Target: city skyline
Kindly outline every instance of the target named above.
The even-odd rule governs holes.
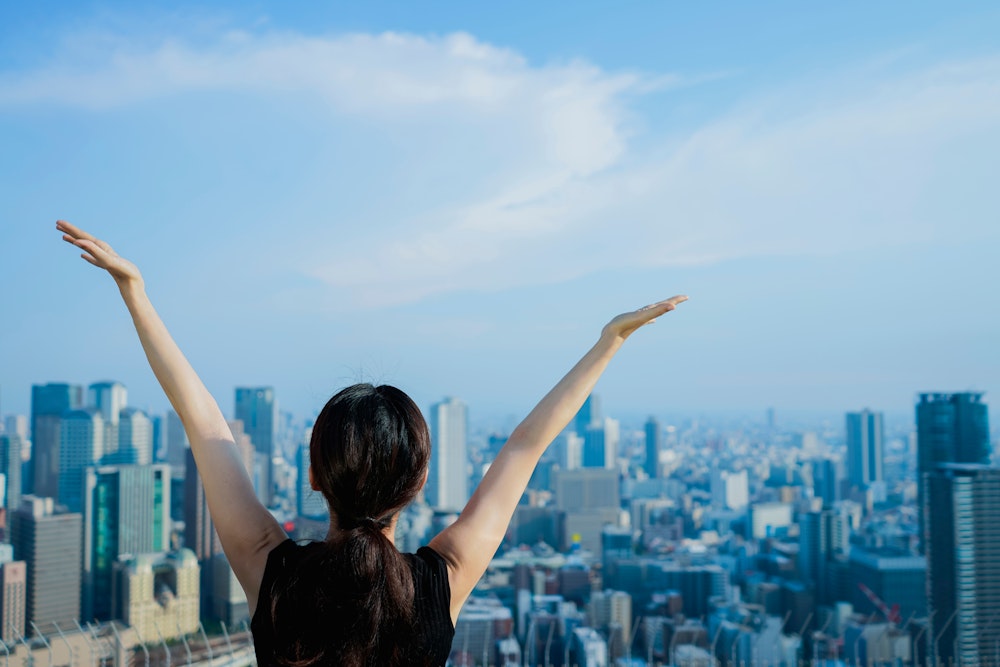
[[[998,201],[988,194],[1000,149],[1000,99],[996,94],[1000,11],[986,2],[953,7],[845,3],[819,10],[780,2],[724,10],[643,3],[577,5],[574,14],[524,3],[498,9],[447,2],[420,10],[388,3],[328,7],[178,4],[169,13],[117,3],[82,3],[52,11],[16,3],[0,7],[0,138],[8,152],[0,176],[9,192],[0,215],[10,253],[0,265],[7,325],[0,332],[0,411],[27,415],[30,385],[113,376],[128,384],[134,404],[159,411],[165,406],[111,283],[61,245],[51,223],[62,216],[100,234],[143,269],[153,301],[222,406],[234,386],[274,386],[287,410],[308,415],[340,387],[367,378],[397,384],[424,406],[453,393],[478,410],[523,415],[566,370],[615,313],[684,291],[692,301],[632,340],[599,386],[612,413],[627,405],[649,415],[659,410],[845,410],[867,405],[887,413],[908,412],[917,391],[1000,391],[999,323],[988,287],[997,281]]]

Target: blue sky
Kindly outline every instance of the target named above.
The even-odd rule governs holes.
[[[28,412],[31,383],[117,379],[129,386],[131,403],[158,411],[165,407],[111,283],[61,245],[52,225],[60,216],[102,235],[143,269],[151,295],[176,337],[228,412],[234,385],[273,384],[284,408],[310,413],[337,387],[363,378],[399,384],[425,406],[445,395],[461,396],[478,415],[521,414],[574,362],[610,315],[682,291],[692,300],[630,342],[598,388],[609,411],[623,415],[748,410],[839,412],[864,407],[906,413],[919,390],[1000,390],[998,285],[1000,128],[1000,10],[992,3],[684,3],[173,3],[169,9],[149,3],[37,3],[0,5],[0,224],[3,230],[0,412]]]

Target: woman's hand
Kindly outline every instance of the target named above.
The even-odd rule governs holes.
[[[121,288],[127,285],[140,286],[144,283],[137,267],[131,262],[121,257],[105,242],[67,222],[59,220],[56,224],[57,229],[63,233],[63,239],[84,251],[81,257],[90,263],[108,271]]]
[[[657,303],[651,304],[637,310],[619,315],[610,321],[603,329],[602,336],[611,336],[623,340],[640,327],[653,322],[660,316],[675,309],[677,305],[686,301],[689,297],[682,295],[678,295]]]

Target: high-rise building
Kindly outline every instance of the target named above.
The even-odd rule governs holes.
[[[714,469],[711,474],[710,487],[713,505],[722,509],[739,510],[745,509],[749,502],[749,479],[747,470],[729,471]]]
[[[297,511],[298,516],[321,521],[329,520],[329,510],[322,494],[311,487],[309,475],[310,459],[308,438],[307,442],[302,444],[296,454],[296,461],[298,476]]]
[[[0,641],[9,644],[13,644],[24,635],[26,621],[25,617],[27,588],[27,574],[25,562],[14,560],[12,546],[8,544],[0,544]]]
[[[199,562],[206,568],[205,563],[217,554],[222,553],[221,544],[209,513],[203,485],[198,474],[192,451],[189,447],[186,451],[187,457],[185,467],[187,472],[184,481],[184,546],[194,552]]]
[[[171,410],[166,413],[165,424],[166,461],[176,469],[182,470],[185,464],[186,458],[186,451],[189,447],[189,445],[183,424],[176,412]]]
[[[987,407],[981,392],[948,394],[944,393],[921,393],[916,408],[918,471],[918,508],[925,507],[925,475],[934,471],[939,464],[952,463],[989,464],[991,451],[989,433]],[[919,515],[920,530],[919,535],[921,551],[924,547],[924,515],[922,510]]]
[[[64,414],[61,420],[61,432],[59,452],[58,500],[72,512],[81,512],[83,507],[83,482],[85,469],[100,462],[104,454],[105,435],[105,424],[100,411],[93,409],[85,409],[72,411]]]
[[[816,592],[816,601],[820,604],[831,604],[836,601],[833,583],[829,572],[832,561],[848,554],[850,532],[846,516],[830,510],[821,510],[800,515],[800,532],[799,567],[802,580],[813,585]]]
[[[617,509],[620,505],[620,483],[618,471],[599,468],[582,468],[569,471],[559,471],[553,475],[553,489],[557,508],[561,510],[574,511],[592,509]]]
[[[127,390],[123,384],[113,381],[103,381],[91,384],[88,388],[89,407],[99,411],[105,424],[103,450],[105,456],[113,456],[118,452],[119,429],[119,421],[121,412],[127,407]]]
[[[444,509],[461,510],[468,501],[468,458],[466,446],[468,423],[467,407],[462,401],[450,397],[430,407],[430,430],[432,441],[432,450],[426,497],[431,506]]]
[[[51,383],[44,385],[32,385],[31,419],[32,455],[30,460],[23,490],[39,496],[54,497],[58,496],[60,455],[59,450],[61,435],[60,421],[63,414],[69,411],[79,409],[83,404],[83,386],[60,383]]]
[[[986,665],[995,663],[997,644],[1000,640],[1000,627],[994,623],[1000,611],[1000,469],[977,464],[940,464],[925,476],[925,502],[927,574],[927,596],[929,619],[927,637],[929,658],[937,664]]]
[[[153,462],[153,433],[152,422],[145,412],[136,408],[126,408],[120,411],[119,426],[118,448],[113,460],[108,460],[107,463],[147,465]]]
[[[165,551],[170,548],[170,469],[168,464],[149,465],[118,465],[90,467],[85,470],[82,602],[84,619],[111,620],[113,564],[120,555]]]
[[[851,486],[862,490],[867,489],[870,484],[884,481],[883,466],[883,417],[881,412],[874,412],[866,409],[860,412],[846,414],[846,433],[848,457],[848,473]]]
[[[580,436],[584,436],[588,427],[602,420],[600,398],[594,394],[589,394],[585,401],[575,416],[573,422],[575,432]]]
[[[27,422],[27,417],[23,415],[7,415],[4,420],[4,433],[8,435],[15,434],[21,437],[22,439],[27,440],[29,436]]]
[[[660,477],[660,473],[659,458],[662,445],[662,429],[658,420],[651,416],[647,421],[644,427],[645,437],[645,450],[646,456],[644,468],[649,478],[654,479]]]
[[[25,443],[23,437],[15,432],[0,435],[0,473],[5,477],[5,492],[0,498],[0,505],[10,511],[19,507],[22,490],[22,453]]]
[[[866,616],[880,612],[857,584],[862,584],[890,606],[899,605],[900,619],[923,618],[927,616],[926,582],[927,572],[926,558],[905,553],[869,551],[855,547],[850,550],[849,569],[853,592],[850,599],[856,611]]]
[[[842,486],[844,478],[843,465],[842,460],[835,458],[824,458],[811,461],[812,468],[813,492],[814,497],[821,499],[824,508],[830,508],[838,501],[842,500]]]
[[[273,498],[273,457],[275,453],[275,446],[277,419],[277,405],[272,387],[237,387],[235,391],[235,416],[237,420],[242,421],[244,430],[249,437],[258,455],[257,459],[260,466],[260,476],[257,492],[258,496],[265,505],[270,506]]]
[[[44,635],[55,632],[55,623],[61,628],[72,628],[80,618],[81,586],[81,538],[82,516],[78,513],[55,513],[53,499],[27,495],[22,497],[22,506],[12,514],[11,529],[11,542],[14,548],[14,558],[26,562],[26,619],[29,625],[33,622]]]
[[[587,427],[584,436],[582,467],[589,468],[599,468],[614,469],[616,465],[620,435],[620,424],[616,419],[606,418]]]

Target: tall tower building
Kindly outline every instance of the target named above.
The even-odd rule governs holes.
[[[25,444],[22,436],[15,432],[0,435],[0,472],[5,478],[5,493],[0,499],[0,504],[9,511],[12,511],[20,506],[20,499],[22,491],[22,452]]]
[[[14,548],[14,558],[26,562],[26,619],[29,626],[33,621],[43,634],[55,633],[55,623],[61,628],[72,628],[80,618],[82,542],[81,538],[82,516],[78,513],[55,513],[53,499],[27,495],[22,498],[22,506],[12,514],[11,529],[11,542]]]
[[[601,406],[599,397],[594,394],[589,394],[585,401],[575,416],[573,422],[575,432],[582,437],[590,426],[601,421]]]
[[[260,466],[260,485],[257,490],[258,496],[266,506],[270,506],[273,498],[273,461],[277,421],[277,409],[273,387],[237,387],[235,391],[235,419],[242,421],[245,433],[249,436],[257,453]]]
[[[925,475],[925,502],[927,574],[927,596],[929,619],[927,635],[929,659],[939,664],[981,665],[995,664],[997,644],[1000,640],[1000,627],[993,623],[1000,614],[1000,516],[997,509],[1000,496],[1000,469],[977,464],[939,464],[935,470]]]
[[[646,458],[644,468],[649,478],[654,479],[660,477],[659,457],[662,445],[662,428],[658,420],[651,416],[647,421],[644,428],[645,434],[645,446]]]
[[[722,509],[737,510],[745,510],[749,503],[749,479],[747,470],[729,471],[714,469],[710,478],[710,489],[713,505]]]
[[[620,437],[620,425],[618,421],[610,418],[606,418],[601,421],[590,425],[585,431],[583,448],[582,467],[599,467],[609,469],[615,469]]]
[[[189,447],[186,454],[187,458],[185,467],[187,472],[184,481],[184,546],[193,552],[200,563],[205,564],[215,555],[222,552],[221,545],[209,513],[203,485],[197,471],[192,451]]]
[[[830,508],[838,501],[842,499],[842,484],[844,477],[842,460],[834,458],[815,459],[811,463],[812,467],[813,489],[814,497],[822,499],[824,508]]]
[[[102,418],[105,425],[103,449],[105,455],[112,455],[118,451],[119,429],[119,421],[122,410],[126,409],[127,401],[127,390],[123,384],[113,381],[105,381],[91,384],[88,389],[89,406],[100,412]]]
[[[426,493],[428,503],[434,507],[455,510],[461,510],[468,501],[468,458],[466,447],[468,414],[466,405],[460,400],[450,397],[430,407],[430,429],[432,441],[432,453]]]
[[[56,497],[58,493],[60,456],[59,449],[61,434],[60,420],[62,415],[69,411],[79,409],[83,404],[83,386],[60,383],[51,383],[44,385],[32,385],[31,418],[32,456],[29,462],[26,482],[24,490],[39,496]]]
[[[72,512],[80,512],[83,508],[83,490],[84,470],[100,461],[104,453],[104,445],[106,441],[104,436],[105,424],[100,412],[94,409],[85,409],[65,413],[61,421],[61,433],[59,449],[59,457],[58,500]]]
[[[170,470],[167,464],[150,465],[119,465],[88,467],[85,472],[82,618],[88,619],[111,620],[113,565],[119,555],[160,552],[170,548]]]
[[[0,640],[13,646],[25,633],[25,621],[27,586],[27,571],[25,562],[13,560],[13,550],[11,546],[6,544],[0,544]]]
[[[145,412],[136,408],[126,408],[120,411],[118,449],[113,460],[108,460],[107,463],[148,465],[153,462],[153,425],[151,420]]]
[[[883,417],[881,412],[874,412],[866,409],[860,412],[846,414],[846,428],[848,459],[848,470],[850,485],[861,490],[867,489],[871,483],[883,481],[883,432]]]
[[[988,464],[991,456],[987,408],[982,392],[948,394],[944,393],[921,393],[916,408],[918,471],[918,507],[923,508],[925,504],[925,475],[934,471],[939,464],[954,463]],[[920,522],[920,545],[923,553],[925,532],[924,525],[925,518],[922,511],[919,516]]]
[[[317,520],[326,520],[329,516],[329,510],[326,502],[322,494],[311,487],[309,476],[310,458],[308,439],[296,452],[296,460],[298,476],[297,509],[298,516]]]
[[[831,510],[804,513],[800,518],[800,534],[799,567],[802,580],[815,585],[817,604],[830,604],[836,601],[830,573],[830,566],[836,557],[847,555],[849,548],[849,528],[846,516],[841,515]]]
[[[166,458],[167,462],[177,470],[181,470],[185,467],[186,455],[186,450],[190,447],[183,424],[176,412],[171,410],[166,413],[165,424],[165,428]]]

